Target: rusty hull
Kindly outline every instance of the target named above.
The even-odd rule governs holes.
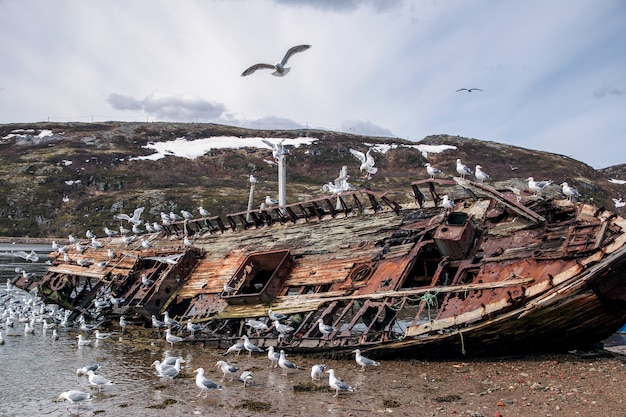
[[[119,257],[103,269],[64,264],[59,254],[40,286],[47,298],[84,312],[94,299],[111,294],[125,299],[111,314],[134,314],[146,318],[166,311],[179,319],[205,323],[205,332],[195,337],[210,347],[225,348],[245,332],[260,347],[277,346],[296,352],[348,352],[356,348],[378,355],[403,353],[412,356],[473,355],[518,351],[563,350],[604,339],[626,322],[626,220],[607,211],[585,204],[520,196],[456,177],[452,180],[421,180],[412,184],[415,203],[404,207],[376,192],[362,190],[291,205],[229,215],[182,222],[170,226],[165,233],[151,238],[155,248],[148,252],[137,246],[125,247],[115,238],[108,245],[117,247]],[[293,332],[280,336],[267,317],[269,310],[289,315]],[[444,193],[454,198],[455,208],[448,212],[436,206]],[[248,318],[265,321],[269,329],[257,333],[245,325]],[[105,249],[89,250],[82,254],[96,261],[107,255]],[[318,329],[318,318],[336,329],[329,335],[322,335]],[[193,235],[194,247],[186,248],[180,244],[184,234]],[[181,254],[173,264],[154,259]],[[148,287],[141,286],[142,273],[155,281]]]

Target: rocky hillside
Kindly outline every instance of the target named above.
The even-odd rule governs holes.
[[[257,187],[258,204],[265,195],[276,196],[277,184],[276,168],[263,160],[272,159],[270,148],[246,147],[235,149],[215,149],[195,159],[170,156],[156,160],[137,160],[131,158],[154,153],[144,145],[185,137],[188,141],[219,136],[282,138],[308,137],[318,139],[313,144],[289,148],[290,154],[287,159],[288,203],[323,195],[321,187],[338,176],[342,165],[348,165],[352,185],[385,192],[399,203],[412,201],[409,183],[427,176],[424,165],[427,161],[452,177],[457,157],[471,167],[481,164],[497,186],[511,186],[524,189],[526,177],[534,176],[536,180],[551,179],[557,184],[564,181],[577,188],[587,200],[616,210],[611,199],[626,194],[626,186],[610,183],[609,178],[626,178],[626,164],[598,170],[563,155],[540,152],[497,143],[444,135],[426,137],[417,144],[456,146],[453,150],[428,154],[428,161],[416,147],[416,143],[393,138],[367,137],[335,132],[311,130],[285,131],[259,131],[212,124],[132,123],[52,123],[0,125],[0,236],[46,237],[80,233],[89,228],[100,234],[104,226],[115,227],[114,213],[130,213],[139,205],[146,208],[142,218],[157,221],[161,211],[195,210],[202,205],[216,215],[245,210],[247,206],[250,173],[259,180]],[[349,153],[349,147],[365,151],[369,144],[397,145],[386,152],[374,154],[379,172],[368,180],[358,173],[359,162]],[[559,187],[552,186],[549,193],[559,197]]]

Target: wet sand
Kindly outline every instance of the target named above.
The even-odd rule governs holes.
[[[335,416],[367,416],[385,414],[400,416],[427,416],[450,415],[479,417],[504,416],[617,416],[626,412],[626,357],[606,353],[597,354],[561,354],[534,356],[522,358],[482,359],[459,361],[381,360],[379,367],[369,367],[364,371],[352,360],[326,360],[294,355],[288,357],[302,369],[289,371],[287,376],[282,375],[282,368],[270,368],[270,361],[262,354],[222,357],[219,352],[202,348],[198,345],[180,346],[190,359],[180,376],[170,383],[157,380],[150,385],[152,392],[139,402],[118,399],[101,410],[106,415],[115,415],[123,410],[125,415],[151,415],[153,411],[166,410],[169,415],[236,416],[296,416],[317,414]],[[311,365],[322,363],[329,369],[334,369],[337,376],[357,390],[353,393],[342,393],[337,398],[328,386],[327,373],[322,381],[314,382],[310,376]],[[216,361],[224,359],[243,370],[251,370],[254,375],[253,385],[244,388],[240,381],[221,380],[222,374],[215,366]],[[224,390],[210,392],[207,397],[196,397],[199,391],[194,382],[193,370],[201,366],[205,368],[207,377],[223,385]],[[92,411],[95,416],[100,408],[95,403]]]

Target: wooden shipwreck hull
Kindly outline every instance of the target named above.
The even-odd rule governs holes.
[[[405,208],[378,193],[362,190],[285,206],[177,223],[158,235],[151,235],[152,249],[143,249],[136,241],[126,246],[114,237],[104,248],[68,253],[73,262],[65,263],[62,255],[53,255],[53,266],[38,284],[42,295],[78,313],[93,313],[93,300],[117,297],[117,305],[102,314],[148,317],[166,312],[180,320],[205,323],[205,330],[194,337],[211,347],[227,348],[245,332],[259,347],[280,346],[292,352],[343,353],[358,348],[373,355],[446,356],[473,355],[570,349],[605,339],[626,322],[626,220],[606,210],[583,204],[518,195],[508,190],[500,191],[481,184],[457,178],[450,180],[421,180],[412,184],[415,203]],[[268,317],[268,310],[290,316],[291,333],[280,334]],[[445,211],[438,206],[443,190],[457,202],[453,210]],[[318,319],[335,328],[331,334],[323,335],[318,328]],[[268,327],[255,331],[246,322],[251,319],[261,321]],[[103,267],[96,264],[107,259],[107,248],[114,248],[117,254]],[[93,260],[92,265],[80,267],[74,263],[79,257]],[[185,247],[181,240],[186,233],[194,240],[192,247]]]

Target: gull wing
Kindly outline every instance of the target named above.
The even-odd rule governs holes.
[[[355,157],[362,163],[366,162],[366,157],[364,153],[350,148],[349,150],[351,154]]]
[[[251,66],[242,73],[241,76],[246,76],[250,75],[256,71],[260,69],[270,69],[274,70],[276,66],[268,64],[260,63]]]
[[[291,56],[295,54],[296,53],[302,52],[307,50],[312,46],[310,45],[299,45],[291,48],[287,51],[281,62],[281,65],[285,65]]]

